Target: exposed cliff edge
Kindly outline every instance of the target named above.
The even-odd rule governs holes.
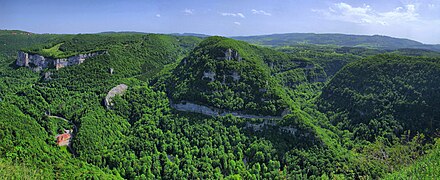
[[[49,68],[54,68],[58,70],[59,69],[68,66],[77,65],[83,63],[86,59],[97,56],[98,55],[105,54],[108,52],[106,51],[99,51],[81,54],[76,55],[65,58],[60,58],[56,59],[42,56],[43,55],[29,53],[21,51],[19,51],[18,54],[17,58],[16,63],[17,66],[28,67],[32,69],[34,71],[41,71],[42,69]]]
[[[112,98],[115,97],[117,95],[122,95],[128,88],[128,86],[124,84],[120,84],[115,87],[112,88],[108,93],[104,100],[104,105],[105,105],[107,109],[110,109],[112,105],[113,107]]]
[[[192,112],[198,113],[210,116],[225,116],[228,114],[241,118],[252,119],[250,118],[257,119],[264,119],[279,120],[283,118],[281,117],[289,113],[289,110],[287,109],[280,115],[282,116],[261,116],[248,114],[244,114],[240,112],[232,112],[219,109],[205,106],[192,103],[188,102],[183,102],[178,104],[171,103],[171,107],[179,111]]]

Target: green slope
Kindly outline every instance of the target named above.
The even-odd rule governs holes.
[[[16,107],[4,102],[0,102],[0,158],[2,162],[0,168],[0,175],[5,178],[12,179],[20,177],[25,178],[27,177],[47,179],[89,178],[117,178],[116,176],[104,172],[95,166],[83,163],[72,157],[72,155],[56,145],[53,137],[48,136],[47,132],[35,120],[24,114]]]
[[[392,180],[399,179],[435,179],[439,177],[440,177],[440,142],[438,139],[437,141],[434,148],[424,157],[416,161],[411,165],[395,172],[384,177],[384,179],[394,179]]]
[[[382,55],[380,56],[374,56],[348,65],[338,72],[323,91],[318,102],[322,110],[326,112],[332,119],[333,123],[344,129],[348,129],[354,132],[357,137],[373,140],[375,136],[384,135],[400,134],[405,130],[412,130],[427,133],[431,133],[439,127],[438,124],[440,111],[439,106],[440,93],[439,89],[440,75],[440,60],[420,57],[411,57],[391,55]]]
[[[121,132],[126,133],[127,126],[110,125],[113,121],[128,122],[112,114],[107,114],[102,106],[102,99],[111,87],[123,82],[129,85],[133,82],[140,83],[136,78],[145,80],[154,76],[164,65],[174,62],[199,42],[198,38],[188,37],[177,37],[162,35],[59,35],[46,37],[46,35],[19,35],[0,36],[3,41],[15,44],[8,49],[3,49],[0,58],[1,65],[0,82],[0,102],[2,106],[0,114],[1,132],[0,158],[4,165],[0,171],[5,173],[9,169],[15,169],[19,172],[35,171],[36,178],[62,179],[71,178],[84,178],[117,179],[120,173],[125,176],[122,172],[109,170],[98,161],[106,150],[114,144],[113,140],[122,139]],[[97,49],[106,49],[109,53],[100,57],[92,58],[80,65],[67,67],[58,71],[51,69],[44,70],[52,73],[51,80],[45,80],[41,74],[33,72],[28,68],[15,68],[15,54],[19,49],[40,52],[55,46],[65,54],[75,54]],[[66,118],[77,124],[79,131],[72,144],[80,157],[75,158],[64,148],[59,148],[55,145],[54,132],[63,126],[44,116],[46,112]],[[105,118],[116,119],[109,123],[97,121]],[[13,172],[1,176],[6,178],[15,176]],[[109,68],[115,68],[113,76],[108,73]],[[122,129],[118,133],[117,128]]]
[[[18,49],[25,48],[38,44],[42,44],[47,43],[60,36],[61,35],[51,35],[49,34],[39,35],[26,32],[20,31],[0,30],[0,53],[8,56],[12,56],[16,55]]]
[[[321,68],[317,70],[314,64],[303,59],[292,57],[286,54],[269,49],[250,45],[244,42],[234,40],[220,37],[208,37],[185,58],[180,63],[172,72],[171,76],[168,80],[168,89],[169,95],[175,102],[186,101],[206,105],[224,110],[235,111],[240,111],[252,114],[275,115],[279,115],[287,108],[287,104],[290,100],[284,93],[280,85],[293,86],[306,82],[313,81],[319,76],[326,77]],[[291,78],[288,76],[295,73],[296,77]],[[281,81],[274,77],[280,77]]]

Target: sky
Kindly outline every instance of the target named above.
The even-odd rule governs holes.
[[[373,35],[377,34],[411,39],[430,44],[440,44],[440,0],[370,0],[364,1],[342,0],[186,0],[30,0],[0,0],[0,29],[15,29],[28,31],[36,33],[93,33],[111,31],[135,31],[153,33],[196,33],[225,36],[256,35],[283,33],[335,33]]]

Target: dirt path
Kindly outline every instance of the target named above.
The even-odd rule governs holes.
[[[75,124],[68,120],[62,117],[57,116],[47,115],[47,117],[60,119],[65,121],[73,125],[74,129],[73,127],[74,132],[77,132],[77,126]]]

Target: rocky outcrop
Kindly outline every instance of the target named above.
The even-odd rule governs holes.
[[[17,58],[16,65],[21,66],[23,66],[31,68],[35,71],[39,71],[45,68],[49,67],[50,62],[54,63],[52,62],[55,60],[47,58],[46,58],[43,56],[36,54],[31,54],[20,51],[19,50]]]
[[[232,77],[232,80],[235,81],[239,81],[241,77],[238,72],[234,71],[233,70],[232,74],[229,75],[225,75],[225,73],[222,78],[223,80],[222,79],[222,84],[225,84],[226,80],[226,77],[229,76],[227,77]],[[215,72],[208,71],[204,71],[203,74],[202,79],[208,79],[212,82],[216,80],[215,78],[216,74]]]
[[[208,107],[187,102],[184,102],[180,104],[171,104],[171,106],[177,110],[182,111],[193,112],[207,115],[212,116],[219,116],[219,113],[216,111]]]
[[[111,103],[113,97],[115,97],[117,95],[121,95],[125,93],[125,92],[128,88],[128,86],[124,84],[120,84],[115,87],[112,88],[108,93],[104,100],[104,104],[108,110],[109,109],[114,105],[112,102]]]
[[[87,58],[96,57],[94,56],[100,55],[106,53],[103,51],[99,51],[101,52],[95,52],[84,54],[80,54],[66,58],[62,59],[56,59],[54,65],[57,70],[63,67],[80,64],[84,62]]]
[[[17,56],[16,65],[19,66],[29,66],[29,54],[27,53],[25,53],[21,51],[19,51]]]
[[[44,72],[44,77],[43,77],[45,81],[48,81],[52,79],[51,77],[52,73],[53,72],[46,72],[45,74]]]
[[[256,124],[249,122],[246,123],[245,128],[250,128],[254,131],[262,131],[264,127],[271,126],[275,126],[277,125],[275,121],[271,120],[265,120],[261,123],[256,123]]]
[[[210,116],[225,116],[229,114],[230,114],[237,117],[249,119],[273,119],[278,120],[283,118],[280,116],[260,116],[256,115],[244,114],[240,112],[232,112],[224,111],[220,109],[212,108],[205,106],[192,103],[188,102],[183,102],[179,104],[170,104],[172,105],[170,106],[179,111],[192,112],[198,113]]]
[[[94,57],[98,55],[104,54],[107,52],[105,51],[100,51],[82,54],[80,54],[66,58],[62,58],[56,59],[45,57],[41,55],[37,54],[28,53],[20,51],[19,50],[17,58],[16,63],[17,66],[28,67],[35,71],[41,71],[41,70],[46,68],[53,67],[57,69],[57,70],[64,67],[69,66],[80,64],[82,63],[88,58]]]
[[[227,49],[225,52],[225,58],[223,59],[228,60],[234,60],[241,61],[242,59],[242,58],[237,51],[231,49]]]

